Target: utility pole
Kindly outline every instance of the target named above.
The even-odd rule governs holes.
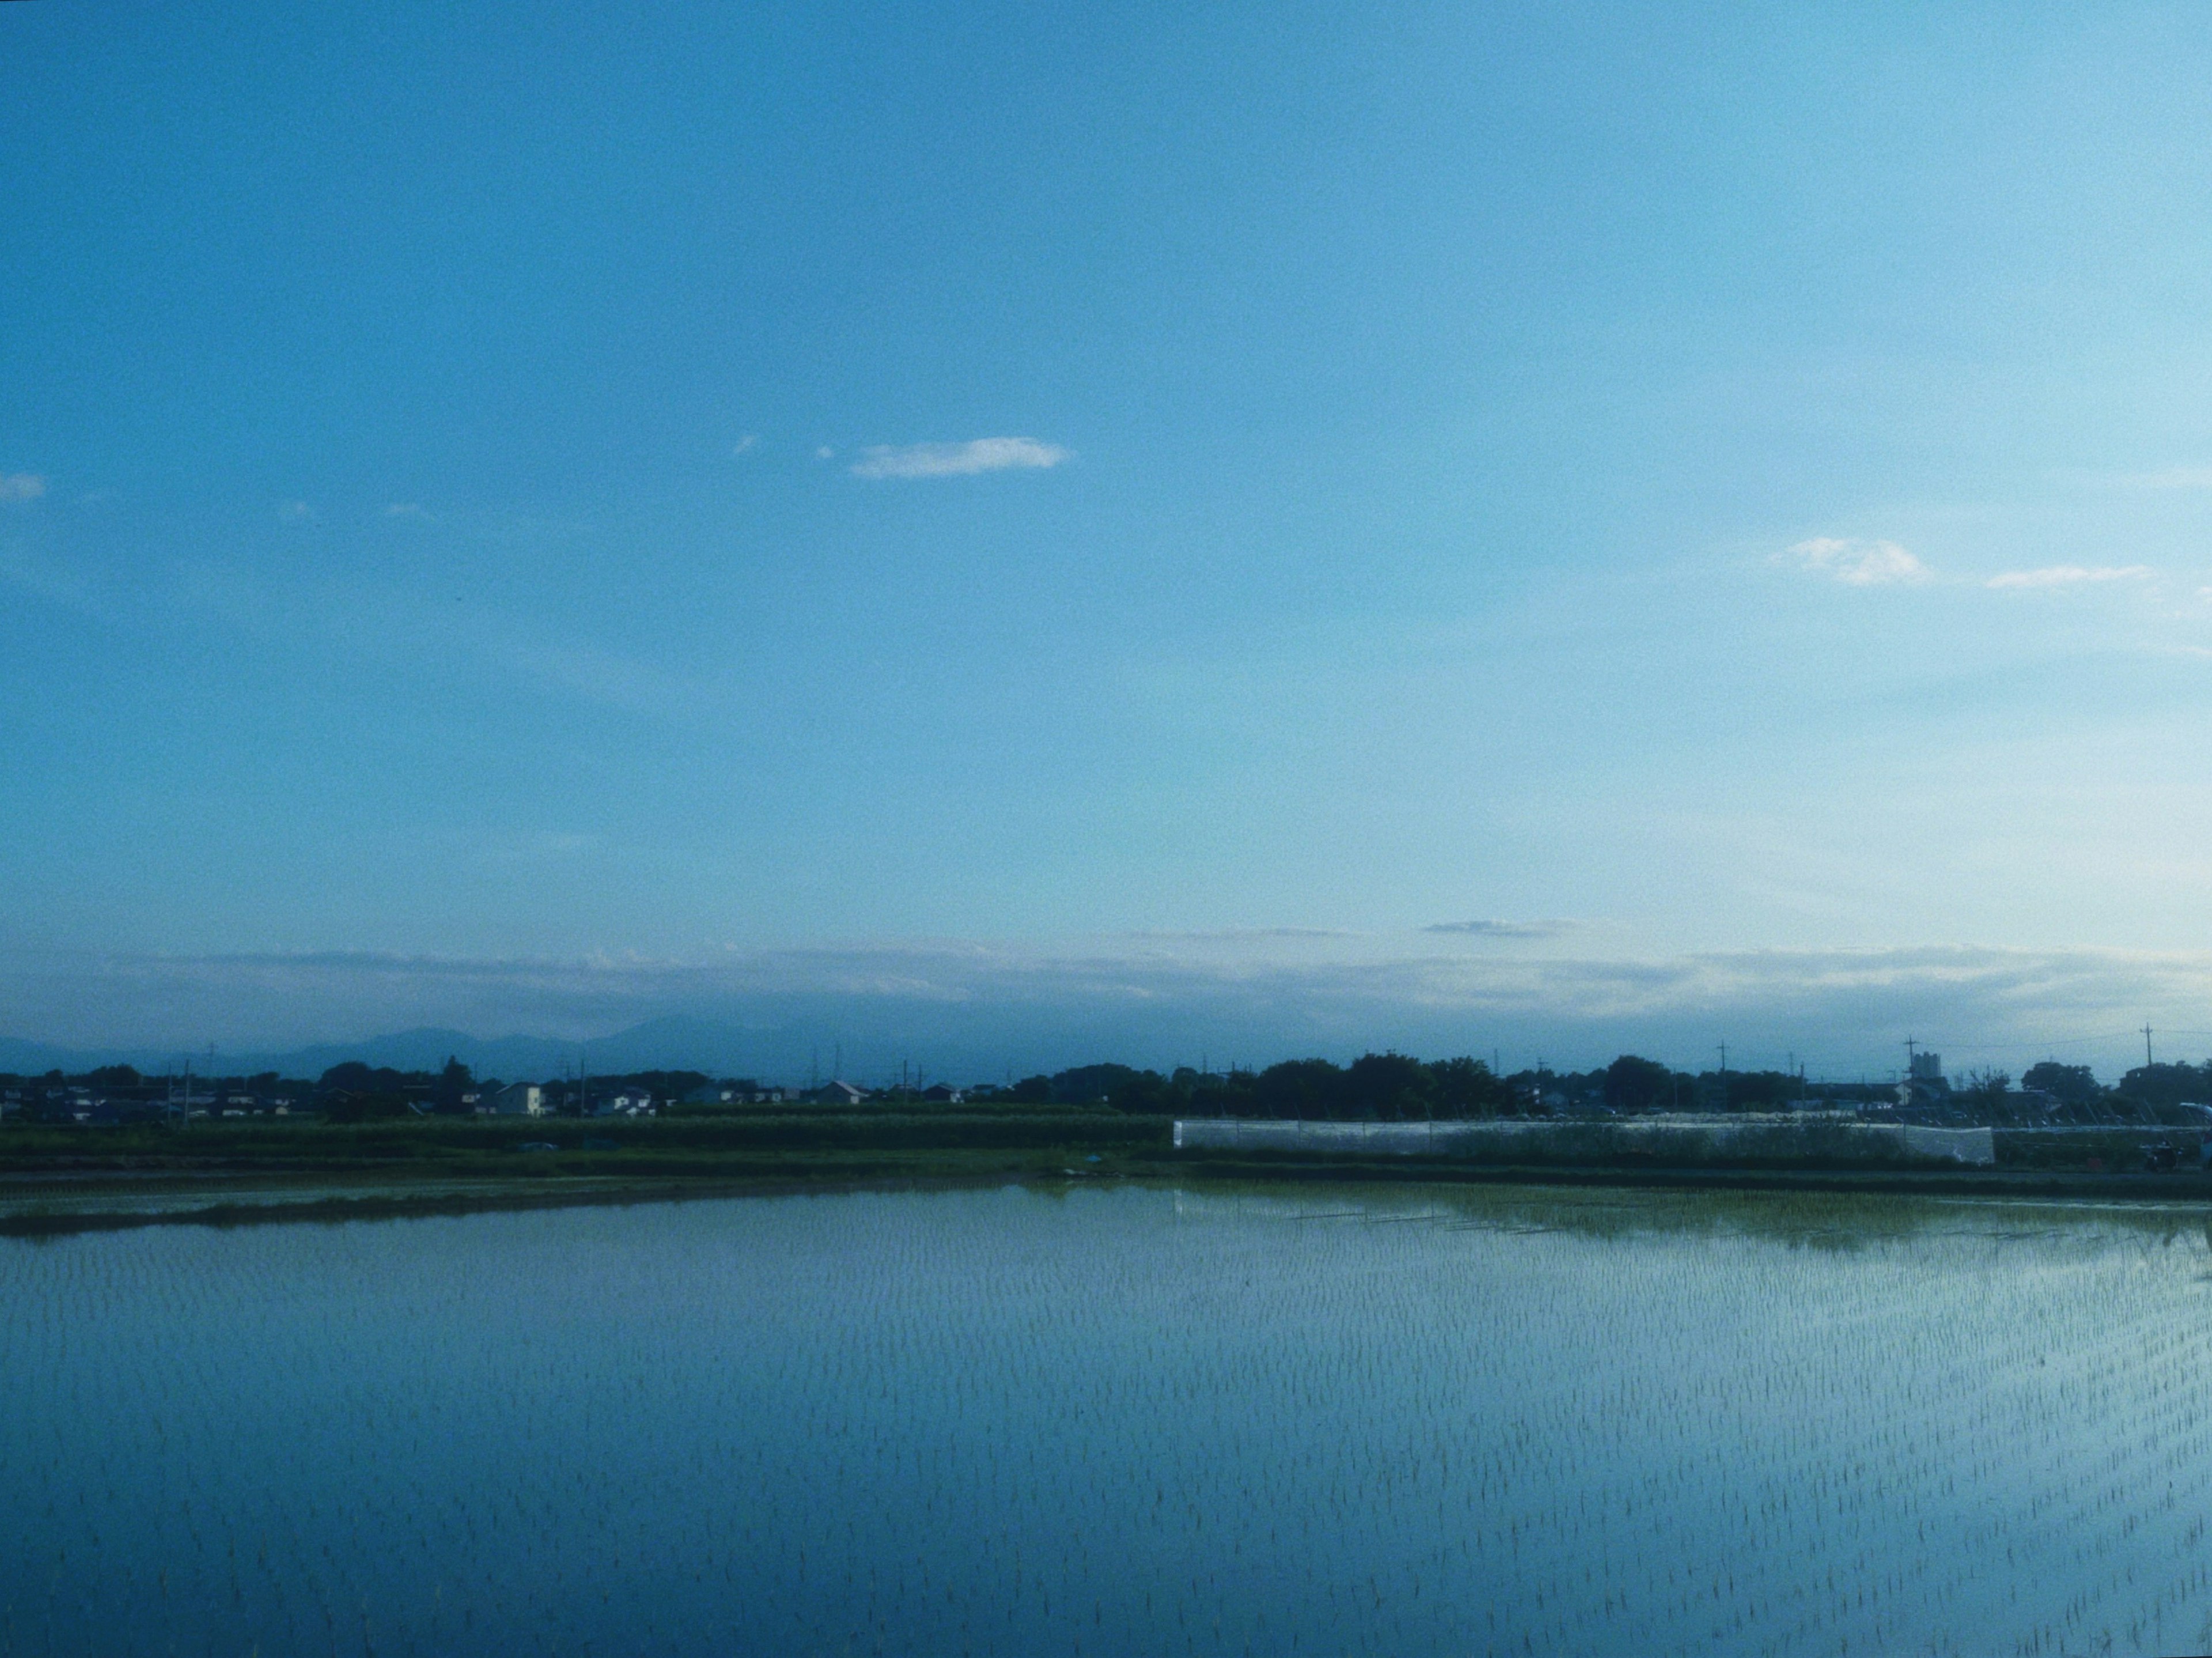
[[[2147,1023],[2142,1029],[2146,1046],[2146,1068],[2149,1068],[2154,1063],[2152,1054],[2152,1027]]]
[[[1728,1082],[1728,1066],[1727,1046],[1724,1042],[1717,1045],[1720,1061],[1719,1078],[1719,1093],[1718,1108],[1724,1112],[1729,1108]]]

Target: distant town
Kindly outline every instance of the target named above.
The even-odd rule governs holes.
[[[914,1076],[868,1087],[838,1077],[798,1086],[682,1070],[650,1070],[599,1078],[582,1072],[532,1081],[477,1077],[456,1058],[439,1070],[404,1072],[347,1061],[313,1078],[199,1073],[185,1064],[161,1075],[124,1066],[33,1076],[0,1074],[0,1121],[94,1127],[224,1118],[300,1117],[332,1122],[463,1116],[631,1118],[819,1109],[999,1111],[1023,1108],[1090,1108],[1133,1115],[1413,1122],[1491,1117],[1597,1117],[1658,1113],[1850,1112],[1941,1127],[2212,1126],[2212,1063],[2148,1063],[2106,1084],[2087,1066],[2044,1060],[2019,1077],[1987,1068],[1948,1077],[1937,1053],[1918,1050],[1897,1082],[1812,1081],[1800,1071],[1680,1071],[1632,1054],[1584,1072],[1534,1067],[1504,1074],[1472,1056],[1425,1061],[1393,1053],[1369,1054],[1345,1066],[1322,1058],[1286,1061],[1260,1069],[1153,1071],[1106,1062],[1006,1082],[957,1085]]]

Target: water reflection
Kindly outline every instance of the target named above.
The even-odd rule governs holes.
[[[1584,1237],[1630,1239],[1655,1235],[1735,1236],[1817,1247],[1849,1248],[1875,1241],[1936,1236],[1997,1239],[2133,1236],[2169,1244],[2191,1236],[2212,1251],[2212,1220],[2202,1202],[2123,1203],[2002,1200],[1901,1194],[1585,1186],[1341,1184],[1310,1188],[1255,1182],[1176,1189],[1177,1212],[1194,1217],[1220,1206],[1252,1219],[1406,1223],[1428,1218],[1442,1224],[1501,1230],[1559,1231]]]
[[[2203,1397],[2212,1238],[2200,1213],[1804,1194],[1278,1186],[856,1193],[237,1231],[167,1229],[0,1244],[0,1375],[9,1378],[0,1503],[19,1522],[0,1567],[0,1651],[252,1650],[991,1653],[2167,1651],[2212,1647],[2212,1424]]]

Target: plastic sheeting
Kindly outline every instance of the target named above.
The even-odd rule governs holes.
[[[1987,1167],[1996,1163],[1992,1130],[1986,1128],[1943,1128],[1799,1115],[1761,1115],[1720,1119],[1665,1117],[1594,1121],[1540,1120],[1375,1123],[1221,1119],[1176,1121],[1173,1143],[1180,1149],[1264,1151],[1364,1156],[1449,1156],[1510,1145],[1517,1139],[1557,1138],[1578,1141],[1589,1153],[1688,1149],[1698,1142],[1726,1155],[1732,1143],[1757,1139],[1759,1153],[1787,1157],[1797,1139],[1807,1154],[1833,1155],[1837,1134],[1863,1145],[1871,1158],[1895,1147],[1911,1156]]]

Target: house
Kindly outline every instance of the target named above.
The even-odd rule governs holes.
[[[964,1102],[965,1095],[963,1091],[942,1084],[932,1085],[922,1090],[921,1096],[925,1102],[935,1103],[957,1103]]]
[[[1908,1077],[1898,1086],[1898,1103],[1902,1107],[1924,1108],[1948,1104],[1952,1089],[1943,1073],[1940,1054],[1923,1050],[1910,1054]]]
[[[756,1082],[747,1078],[730,1081],[710,1082],[691,1090],[684,1096],[684,1103],[705,1105],[756,1102],[782,1098],[781,1090],[763,1088]]]
[[[642,1090],[625,1088],[599,1101],[592,1106],[590,1114],[596,1116],[626,1115],[645,1115],[653,1114],[653,1102],[650,1093]]]
[[[545,1114],[546,1110],[544,1090],[540,1085],[518,1083],[480,1096],[477,1108],[479,1112],[494,1114],[516,1114],[536,1117]]]
[[[864,1091],[850,1083],[837,1078],[815,1090],[811,1096],[816,1102],[836,1105],[853,1106],[862,1102],[866,1096]]]

